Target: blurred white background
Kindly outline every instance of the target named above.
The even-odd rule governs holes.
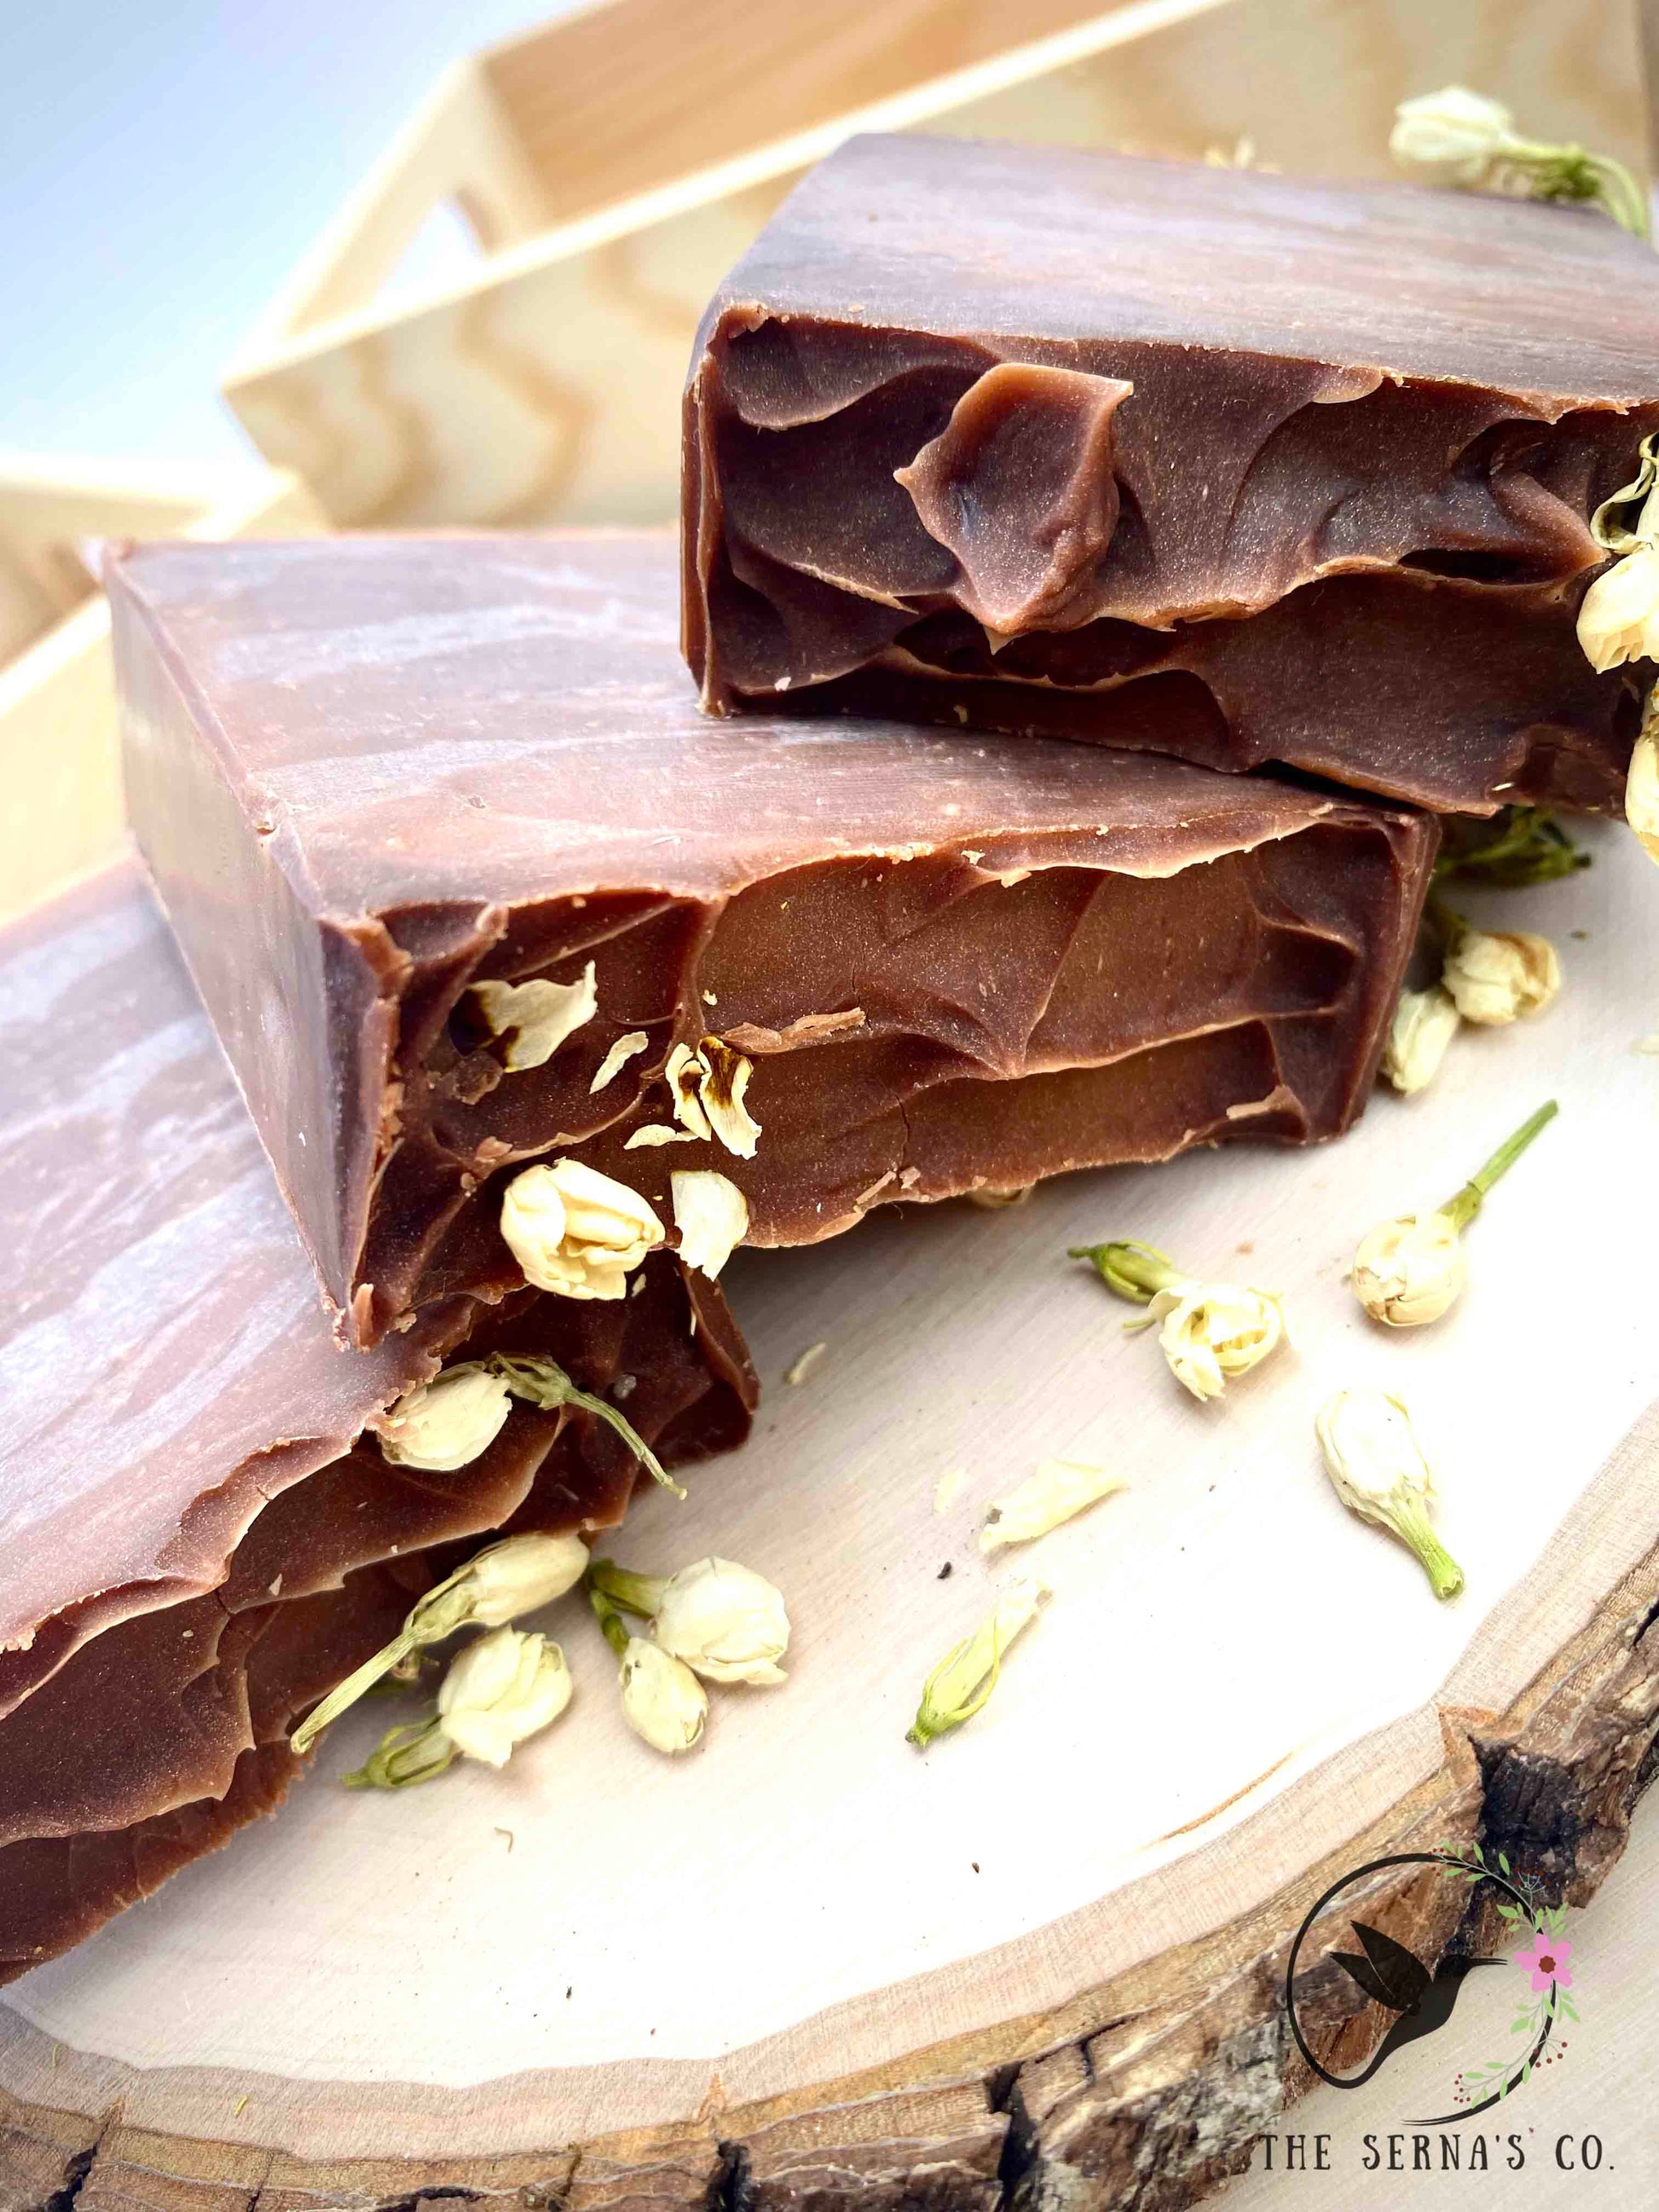
[[[0,253],[6,301],[0,345],[0,448],[234,464],[252,452],[216,389],[231,355],[284,279],[451,60],[565,11],[554,0],[0,0],[0,57],[9,109],[0,139]],[[414,249],[425,270],[464,248],[459,228],[430,232]]]

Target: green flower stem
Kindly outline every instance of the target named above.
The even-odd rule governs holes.
[[[546,1358],[496,1353],[482,1364],[501,1376],[514,1395],[550,1411],[566,1404],[588,1412],[607,1424],[622,1439],[654,1480],[678,1498],[684,1498],[686,1491],[667,1474],[653,1451],[623,1415],[604,1399],[579,1389],[562,1368]]]
[[[1644,240],[1650,234],[1647,200],[1629,169],[1612,157],[1592,154],[1576,143],[1557,145],[1516,139],[1504,144],[1499,161],[1525,175],[1534,198],[1586,201],[1599,205],[1620,227]]]
[[[456,1756],[454,1747],[435,1719],[424,1723],[407,1724],[390,1729],[363,1766],[341,1778],[344,1786],[356,1789],[374,1788],[396,1790],[430,1780],[445,1771]]]
[[[593,1585],[590,1581],[587,1589],[590,1603],[607,1642],[619,1658],[625,1656],[630,1635],[617,1606],[604,1590]]]
[[[618,1566],[609,1559],[592,1562],[586,1577],[592,1603],[595,1591],[625,1610],[653,1619],[659,1610],[669,1577],[638,1574]]]
[[[329,1693],[295,1729],[290,1739],[290,1748],[297,1756],[306,1752],[321,1732],[376,1683],[420,1648],[443,1641],[469,1622],[472,1616],[473,1592],[464,1587],[474,1571],[471,1559],[418,1600],[403,1629],[389,1643]]]
[[[1147,1304],[1158,1291],[1184,1285],[1189,1279],[1163,1253],[1147,1244],[1128,1240],[1068,1249],[1068,1255],[1091,1261],[1106,1285],[1120,1297],[1133,1303]]]
[[[1591,855],[1573,844],[1561,826],[1544,809],[1518,805],[1503,808],[1492,823],[1459,836],[1455,823],[1434,871],[1435,881],[1475,880],[1509,889],[1565,878],[1591,865]]]
[[[1546,1103],[1501,1145],[1446,1206],[1440,1209],[1460,1231],[1477,1217],[1488,1193],[1559,1111],[1558,1103],[1553,1100]]]
[[[1417,1556],[1429,1578],[1435,1596],[1443,1601],[1457,1596],[1464,1586],[1464,1575],[1434,1532],[1423,1509],[1415,1505],[1402,1508],[1392,1522],[1401,1538]]]

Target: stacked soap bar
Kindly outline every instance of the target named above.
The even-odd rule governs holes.
[[[800,184],[709,306],[694,355],[687,404],[684,588],[686,649],[711,710],[872,712],[1171,753],[1222,769],[1282,764],[1443,811],[1482,812],[1519,798],[1601,808],[1617,804],[1638,713],[1628,671],[1594,676],[1574,639],[1576,606],[1602,556],[1586,524],[1595,504],[1632,476],[1638,440],[1659,426],[1659,279],[1651,252],[1597,215],[1409,187],[1325,188],[1247,172],[916,137],[854,140]]]
[[[640,1272],[641,1294],[618,1305],[584,1304],[520,1291],[489,1308],[464,1295],[436,1301],[370,1354],[340,1352],[265,1158],[153,902],[130,868],[96,881],[0,937],[0,1024],[9,1077],[0,1112],[0,1205],[9,1265],[0,1322],[0,1420],[9,1443],[0,1494],[0,1982],[64,1948],[280,1799],[297,1765],[284,1741],[290,1720],[390,1638],[416,1595],[487,1530],[601,1528],[620,1519],[637,1471],[621,1440],[588,1413],[517,1405],[484,1455],[451,1475],[393,1467],[365,1425],[447,1358],[506,1350],[553,1357],[587,1390],[623,1397],[631,1421],[671,1464],[736,1445],[746,1434],[755,1381],[717,1286],[659,1254]]]
[[[333,1304],[360,1345],[447,1297],[509,1297],[525,1280],[501,1227],[503,1194],[528,1164],[568,1159],[628,1187],[677,1245],[679,1172],[714,1171],[743,1197],[750,1243],[799,1244],[848,1229],[874,1203],[1018,1188],[1050,1174],[1243,1138],[1302,1142],[1340,1132],[1364,1103],[1416,925],[1436,837],[1422,816],[1149,757],[1048,742],[1012,745],[881,721],[718,720],[700,714],[676,653],[676,556],[666,537],[362,538],[304,545],[140,548],[109,566],[133,819],[158,889]],[[564,1012],[556,1048],[527,1052],[501,990],[535,983]],[[727,1107],[709,1126],[710,1080]]]

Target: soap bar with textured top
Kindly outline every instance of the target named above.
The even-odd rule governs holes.
[[[852,140],[798,185],[710,304],[695,349],[687,398],[684,579],[685,647],[711,710],[876,712],[1168,751],[1224,769],[1281,763],[1445,811],[1480,812],[1522,798],[1603,808],[1617,803],[1638,713],[1629,672],[1594,676],[1575,643],[1575,609],[1602,554],[1587,528],[1592,507],[1633,475],[1638,440],[1659,426],[1659,269],[1650,249],[1596,214],[1401,185],[1346,189],[1224,168],[920,137]]]
[[[671,1465],[741,1443],[755,1394],[746,1355],[716,1286],[657,1254],[641,1272],[641,1295],[608,1307],[520,1291],[491,1308],[463,1295],[435,1302],[372,1353],[341,1352],[257,1138],[155,904],[129,864],[0,933],[0,1021],[9,1076],[0,1114],[0,1211],[9,1261],[0,1322],[0,1982],[60,1951],[280,1799],[297,1768],[285,1741],[290,1721],[388,1639],[415,1599],[489,1530],[606,1528],[619,1521],[639,1472],[624,1443],[589,1412],[517,1404],[481,1457],[447,1474],[393,1466],[367,1428],[387,1405],[448,1359],[509,1351],[553,1358],[587,1390],[611,1396]]]
[[[1414,931],[1437,833],[1425,817],[1143,755],[860,721],[717,720],[700,714],[676,650],[675,548],[665,534],[571,535],[143,547],[109,563],[131,812],[153,875],[331,1300],[364,1344],[437,1297],[506,1295],[525,1279],[502,1231],[503,1195],[529,1168],[568,1159],[624,1185],[635,1222],[678,1248],[685,1172],[722,1178],[696,1188],[744,1201],[749,1243],[802,1244],[850,1227],[872,1204],[1017,1188],[1071,1168],[1165,1158],[1193,1145],[1253,1138],[1301,1142],[1339,1133],[1362,1106]],[[627,1259],[580,1282],[587,1297],[624,1295]],[[702,1110],[711,1090],[726,1101],[724,1133]]]

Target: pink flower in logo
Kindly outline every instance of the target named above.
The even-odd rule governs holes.
[[[1533,1990],[1537,1994],[1547,1990],[1553,1982],[1562,1990],[1571,1988],[1573,1978],[1567,1964],[1574,1947],[1567,1939],[1540,1931],[1534,1937],[1531,1947],[1515,1954],[1515,1962],[1530,1976]]]

